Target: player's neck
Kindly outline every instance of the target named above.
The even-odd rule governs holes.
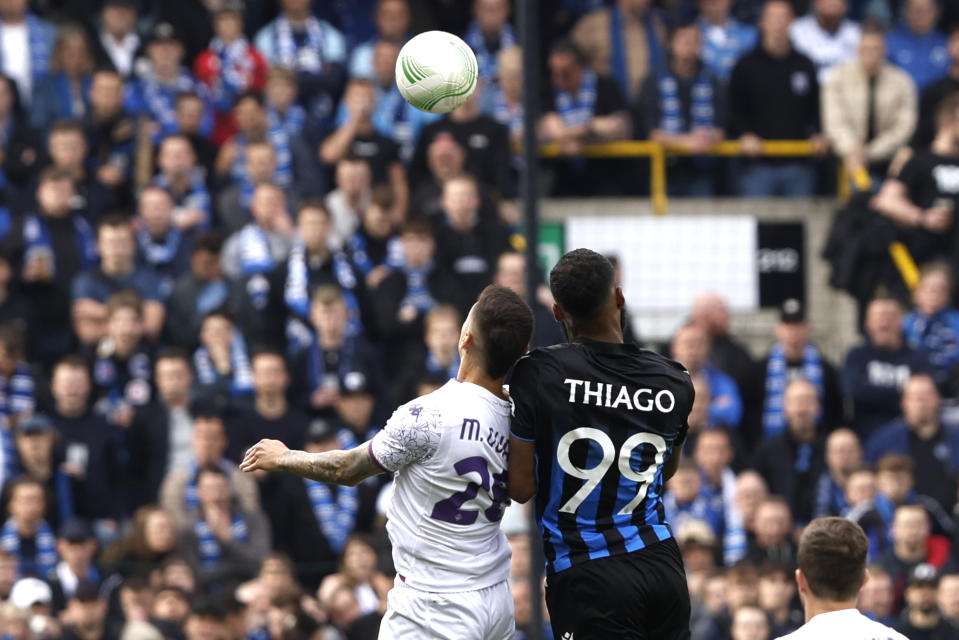
[[[807,594],[805,605],[805,620],[807,623],[814,617],[820,614],[849,609],[855,609],[856,605],[855,599],[848,601],[839,601],[821,600],[817,598],[811,598]]]
[[[472,358],[464,357],[461,361],[456,378],[457,381],[471,383],[481,387],[487,390],[497,397],[504,400],[507,398],[503,391],[503,378],[494,379],[487,374]]]
[[[599,342],[615,343],[620,344],[624,343],[623,330],[618,319],[614,322],[612,321],[595,326],[583,327],[575,325],[571,328],[571,334],[570,339],[575,340],[580,338]]]

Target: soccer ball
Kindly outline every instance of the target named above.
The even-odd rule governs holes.
[[[440,114],[452,111],[467,101],[477,87],[478,69],[476,57],[468,45],[459,37],[443,31],[429,31],[417,35],[404,45],[398,55],[395,71],[396,82],[401,95],[413,106],[423,111]]]

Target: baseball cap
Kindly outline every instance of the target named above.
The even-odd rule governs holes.
[[[939,581],[939,574],[937,569],[932,565],[928,563],[921,563],[914,568],[910,574],[908,586],[923,585],[937,586]]]
[[[179,42],[176,31],[172,24],[168,22],[160,22],[154,26],[149,35],[149,43],[162,42]]]
[[[336,431],[332,423],[327,420],[321,418],[317,418],[312,421],[309,426],[307,431],[306,438],[306,443],[319,443],[324,442],[336,437]]]
[[[44,581],[34,577],[27,577],[19,580],[14,584],[9,596],[9,600],[19,609],[26,610],[36,604],[50,604],[52,601],[52,591],[50,586]]]
[[[43,414],[34,414],[28,418],[19,422],[16,427],[17,433],[30,434],[48,432],[54,430],[54,426],[51,420]]]
[[[682,547],[696,546],[700,547],[715,548],[717,541],[715,534],[709,525],[705,522],[701,520],[690,520],[679,527],[676,534],[678,544]]]
[[[58,537],[72,543],[85,542],[95,537],[89,524],[84,520],[77,518],[73,518],[64,523],[60,528]]]
[[[806,321],[806,314],[804,306],[798,299],[790,298],[781,303],[779,317],[780,322],[789,324],[794,323],[801,323]]]

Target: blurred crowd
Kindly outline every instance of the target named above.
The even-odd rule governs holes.
[[[354,446],[371,437],[399,404],[442,385],[457,372],[459,327],[478,291],[493,281],[525,293],[527,272],[516,206],[523,60],[508,0],[248,0],[0,1],[0,634],[5,638],[249,640],[313,638],[359,640],[375,637],[393,575],[384,524],[390,486],[387,476],[348,489],[283,475],[243,475],[236,466],[246,448],[266,436],[312,452]],[[807,139],[885,183],[836,235],[849,240],[834,252],[834,283],[860,296],[865,342],[832,364],[816,349],[801,302],[784,303],[769,352],[755,360],[731,335],[724,301],[704,293],[665,351],[683,363],[694,377],[697,393],[686,460],[666,491],[667,510],[687,561],[696,639],[762,640],[802,623],[792,578],[796,534],[811,517],[834,514],[856,519],[871,536],[873,579],[862,592],[862,609],[918,638],[954,637],[959,615],[957,477],[959,473],[959,311],[953,309],[952,212],[959,188],[959,36],[955,6],[930,0],[735,0],[555,0],[538,3],[544,68],[538,136],[557,143],[560,157],[545,166],[553,194],[596,195],[642,191],[644,179],[633,164],[581,158],[584,142],[636,138],[665,141],[692,154],[670,162],[672,194],[810,195],[827,160],[771,160],[756,156],[764,139]],[[470,102],[446,117],[418,112],[402,100],[393,81],[397,53],[408,36],[434,27],[462,35],[477,54],[482,83]],[[877,299],[863,226],[883,219],[925,266],[912,299],[894,287]],[[518,636],[530,633],[529,540],[520,508],[508,521]],[[534,348],[563,340],[545,291],[536,291]],[[750,156],[732,167],[700,154],[723,138],[738,139]]]

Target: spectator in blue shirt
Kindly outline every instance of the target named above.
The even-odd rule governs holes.
[[[357,45],[351,53],[349,63],[349,77],[373,78],[373,69],[374,51],[378,42],[384,41],[401,46],[408,37],[410,29],[410,9],[408,0],[379,0],[374,17],[376,27],[377,37]]]
[[[673,477],[669,480],[664,497],[664,506],[668,519],[675,530],[679,530],[689,522],[698,521],[706,523],[718,539],[723,535],[725,516],[722,503],[711,500],[701,491],[702,481],[698,468],[692,459],[684,457]]]
[[[919,283],[913,294],[915,309],[904,317],[903,327],[909,346],[914,349],[925,351],[936,373],[937,381],[942,383],[950,371],[959,361],[959,311],[950,305],[950,298],[953,286],[953,279],[950,267],[942,262],[926,266],[921,272]]]
[[[152,185],[141,192],[139,200],[139,225],[136,233],[137,247],[137,262],[153,270],[161,280],[161,294],[164,299],[168,296],[176,280],[189,269],[189,260],[195,229],[180,229],[175,224],[175,212],[173,200],[168,192]]]
[[[701,56],[704,65],[723,83],[727,82],[734,66],[741,55],[755,48],[758,42],[758,31],[755,26],[742,23],[730,16],[732,0],[699,0],[700,16],[698,22],[702,37]]]
[[[928,85],[944,76],[949,69],[950,63],[946,37],[937,27],[940,11],[936,0],[906,0],[902,8],[903,21],[887,35],[888,59],[909,73],[920,91]]]
[[[75,332],[82,345],[92,345],[105,336],[107,313],[106,302],[112,294],[125,289],[134,289],[143,299],[143,317],[145,332],[150,339],[156,339],[162,329],[165,312],[159,279],[151,269],[137,266],[135,261],[136,245],[133,226],[129,219],[119,215],[105,216],[98,227],[97,246],[100,257],[100,265],[86,270],[74,277],[71,288],[72,312]]]
[[[704,375],[712,392],[712,400],[709,410],[709,418],[712,425],[735,429],[739,426],[743,411],[743,407],[739,390],[734,380],[728,375],[707,362],[709,348],[708,337],[701,327],[694,325],[686,325],[678,330],[672,341],[672,357],[685,366],[691,375]]]
[[[48,73],[39,80],[33,88],[33,99],[31,100],[30,121],[35,128],[44,129],[53,122],[60,119],[80,120],[85,116],[89,105],[88,95],[94,64],[93,56],[86,31],[82,26],[69,24],[59,28]]]

